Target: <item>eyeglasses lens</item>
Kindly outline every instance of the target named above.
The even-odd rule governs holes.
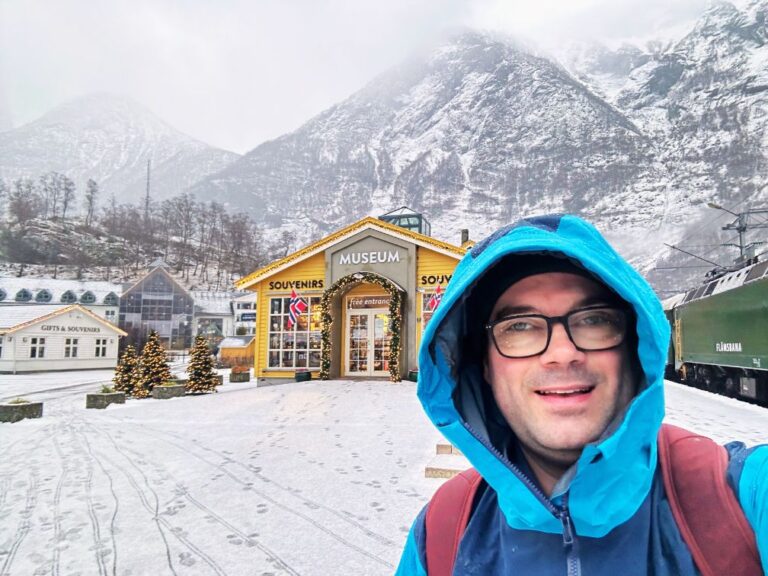
[[[626,330],[626,316],[623,310],[612,308],[594,308],[574,311],[562,317],[549,318],[542,315],[515,316],[498,321],[492,325],[492,335],[500,353],[509,357],[525,357],[543,353],[547,348],[553,323],[567,324],[568,332],[574,345],[581,350],[590,351],[605,350],[619,345],[623,340]]]

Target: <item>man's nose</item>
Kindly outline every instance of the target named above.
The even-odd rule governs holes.
[[[552,326],[552,331],[549,344],[547,348],[541,356],[542,363],[547,364],[568,364],[576,362],[582,362],[585,357],[585,353],[579,350],[572,341],[567,332],[564,325],[558,322]]]

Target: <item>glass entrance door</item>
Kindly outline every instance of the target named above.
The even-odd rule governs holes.
[[[347,372],[351,375],[368,375],[369,371],[369,312],[356,312],[348,314],[348,361]]]
[[[346,371],[348,376],[389,376],[389,362],[391,335],[389,324],[389,315],[386,310],[349,310],[347,318],[347,354]]]

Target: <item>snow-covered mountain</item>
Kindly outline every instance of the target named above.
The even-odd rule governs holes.
[[[427,215],[437,237],[458,242],[460,228],[469,228],[474,239],[524,214],[558,211],[576,212],[594,221],[662,290],[680,288],[695,281],[702,269],[652,271],[684,262],[663,243],[714,245],[701,254],[726,264],[735,252],[716,245],[733,239],[719,229],[733,217],[706,207],[712,201],[737,211],[768,202],[768,102],[767,0],[746,0],[741,5],[717,2],[678,40],[612,49],[593,45],[574,50],[559,63],[509,39],[475,32],[465,32],[381,75],[352,96],[306,122],[300,129],[257,147],[243,157],[210,148],[176,132],[128,102],[96,98],[70,104],[29,125],[0,134],[0,175],[7,178],[45,168],[101,179],[102,187],[129,190],[129,199],[143,195],[147,156],[153,155],[153,196],[163,198],[186,188],[202,198],[215,197],[233,209],[246,211],[268,230],[294,232],[302,243],[368,214],[377,215],[404,204]]]
[[[316,235],[338,227],[367,214],[378,214],[404,204],[430,217],[435,235],[457,241],[460,228],[470,228],[475,238],[521,214],[545,211],[567,211],[589,215],[611,228],[652,226],[665,207],[664,168],[655,162],[653,144],[625,114],[590,91],[556,63],[510,41],[468,31],[432,51],[378,77],[351,97],[317,116],[292,133],[259,146],[221,172],[202,181],[191,189],[198,194],[214,195],[232,205],[248,209],[268,226],[294,226],[298,223],[305,234]]]
[[[736,210],[765,202],[768,151],[766,97],[768,93],[767,0],[755,0],[739,8],[725,1],[712,6],[681,40],[639,47],[626,45],[614,50],[598,46],[583,50],[564,66],[508,39],[470,32],[456,36],[434,50],[380,76],[356,94],[314,118],[294,132],[257,147],[229,167],[192,187],[196,194],[213,194],[231,205],[248,210],[267,226],[297,229],[300,238],[314,237],[367,214],[378,214],[403,204],[423,212],[432,220],[435,236],[456,240],[460,228],[470,227],[474,239],[518,216],[534,212],[569,211],[589,217],[619,245],[623,252],[652,277],[659,290],[679,288],[696,280],[703,270],[651,272],[657,266],[680,262],[680,254],[671,252],[664,244],[713,244],[710,259],[729,264],[735,251],[715,245],[732,239],[719,230],[731,216],[705,207],[711,201]]]
[[[707,10],[688,34],[664,50],[652,54],[634,51],[630,62],[624,53],[599,48],[571,61],[580,78],[590,85],[601,86],[608,99],[626,115],[653,143],[657,160],[667,169],[670,194],[666,220],[677,231],[669,230],[668,238],[697,246],[695,252],[715,261],[726,263],[739,252],[716,245],[722,242],[734,242],[734,232],[723,233],[718,229],[735,217],[704,208],[710,201],[736,210],[768,205],[768,69],[768,27],[766,21],[768,1],[758,0],[739,7],[726,2],[717,3]],[[672,261],[681,262],[681,254],[667,254],[656,262],[666,268]],[[650,274],[658,286],[669,272]]]
[[[89,178],[96,180],[105,194],[113,193],[120,201],[134,201],[143,197],[146,190],[147,161],[151,160],[151,192],[153,199],[162,199],[181,193],[193,183],[224,168],[238,158],[237,154],[212,147],[177,131],[135,102],[127,98],[104,94],[93,94],[71,101],[56,108],[34,122],[0,133],[0,178],[10,180],[22,177],[36,178],[49,171],[61,172],[74,179],[81,191]]]

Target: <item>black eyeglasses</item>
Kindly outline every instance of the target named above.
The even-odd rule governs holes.
[[[627,310],[602,305],[576,309],[562,316],[550,317],[539,314],[523,314],[506,316],[486,325],[486,329],[490,334],[496,348],[501,355],[510,358],[523,358],[535,356],[545,352],[550,343],[553,325],[557,323],[562,324],[569,338],[576,348],[581,351],[595,351],[606,350],[619,346],[625,339],[627,328]]]

